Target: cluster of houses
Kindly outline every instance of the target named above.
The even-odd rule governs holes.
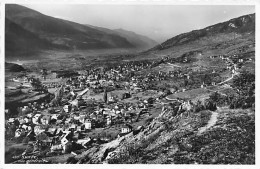
[[[62,108],[64,109],[63,113],[57,112],[50,114],[44,115],[40,113],[32,113],[32,109],[30,110],[29,106],[25,106],[21,109],[28,114],[15,118],[9,118],[6,122],[6,127],[14,127],[15,130],[13,134],[13,138],[29,138],[29,140],[34,142],[36,147],[48,146],[51,152],[56,151],[60,151],[64,153],[68,152],[66,149],[68,144],[74,141],[77,144],[83,146],[80,148],[86,148],[87,144],[92,143],[94,138],[92,138],[87,134],[96,127],[109,127],[113,125],[122,118],[122,124],[125,124],[121,128],[118,136],[121,136],[130,132],[133,131],[133,127],[129,124],[132,120],[130,115],[130,111],[136,109],[132,106],[123,107],[123,105],[118,104],[105,108],[106,107],[100,108],[96,107],[96,110],[92,113],[87,114],[83,112],[73,112],[68,109],[68,105],[66,105]],[[110,138],[104,138],[102,141],[104,142],[109,141]],[[101,126],[97,126],[100,125],[100,121],[104,122]],[[139,109],[141,110],[145,111],[145,109]]]
[[[59,151],[66,152],[66,145],[75,139],[77,144],[84,146],[91,141],[94,141],[86,134],[96,127],[108,127],[113,125],[120,121],[123,125],[120,130],[119,137],[134,130],[129,123],[132,123],[133,116],[137,116],[143,113],[148,113],[147,108],[151,102],[151,100],[142,100],[137,104],[130,104],[114,102],[114,98],[110,98],[107,100],[113,104],[97,105],[93,106],[94,110],[89,112],[85,111],[87,107],[83,99],[83,104],[76,106],[81,108],[80,111],[74,111],[80,109],[72,109],[73,104],[68,101],[61,107],[57,107],[50,103],[45,102],[41,103],[34,102],[22,107],[18,107],[19,116],[15,118],[9,118],[6,122],[7,132],[9,127],[15,132],[10,135],[16,138],[23,137],[35,141],[35,146],[49,146],[51,151]],[[87,82],[89,88],[95,88],[91,86],[97,83],[90,83],[98,79],[90,80],[81,76],[75,78],[71,78],[67,81],[67,85],[60,86],[63,94],[61,97],[66,96],[65,93],[74,94],[75,84],[84,80]],[[131,97],[130,93],[124,93],[121,99]],[[81,100],[79,97],[75,100]],[[38,138],[45,138],[43,139],[36,139]],[[103,139],[107,141],[109,139]],[[46,135],[46,137],[42,136]]]
[[[99,68],[91,69],[77,73],[72,72],[56,71],[57,77],[69,77],[65,84],[57,83],[51,83],[46,86],[48,88],[57,88],[54,99],[50,102],[45,102],[39,103],[35,102],[18,108],[19,116],[6,119],[6,133],[15,138],[29,138],[30,141],[34,141],[35,147],[49,147],[51,152],[60,151],[65,153],[69,152],[68,148],[72,143],[82,148],[86,148],[98,139],[102,143],[109,141],[109,138],[93,138],[87,134],[97,128],[110,128],[111,126],[121,124],[118,135],[120,137],[133,131],[140,130],[143,126],[138,126],[136,130],[131,125],[138,120],[142,114],[149,114],[149,110],[153,105],[161,99],[152,97],[148,99],[140,99],[136,102],[130,103],[122,102],[122,100],[132,97],[132,93],[149,89],[149,85],[154,81],[160,81],[175,77],[189,80],[191,75],[188,70],[184,71],[178,69],[168,72],[156,71],[147,73],[145,77],[140,73],[143,69],[150,68],[155,64],[172,61],[168,58],[164,58],[158,62],[129,62],[107,68]],[[230,57],[219,55],[221,59],[225,60],[230,69],[235,70],[239,67],[238,64],[245,61],[240,58],[236,62]],[[94,90],[96,94],[104,93],[103,101],[88,98],[83,100],[82,96],[89,91]],[[111,95],[109,98],[107,95],[107,89],[113,90],[120,89],[128,91],[122,94],[119,98]],[[190,111],[192,107],[190,102],[183,102],[180,107]],[[187,56],[181,58],[183,62],[187,62]],[[178,89],[174,89],[171,93],[176,93]],[[162,92],[163,97],[165,93]]]

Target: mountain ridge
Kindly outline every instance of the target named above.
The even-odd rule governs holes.
[[[23,6],[14,4],[6,4],[6,22],[8,22],[16,24],[17,30],[9,30],[9,27],[6,27],[6,32],[14,35],[17,33],[14,31],[23,31],[34,36],[38,38],[39,46],[40,49],[42,41],[48,44],[48,48],[56,49],[57,47],[63,49],[103,49],[126,48],[124,49],[142,48],[142,46],[137,46],[128,41],[124,36],[121,36],[115,33],[113,34],[103,31],[94,28],[94,26],[91,27],[74,22],[45,15],[39,12]],[[30,51],[32,49],[26,48],[19,48],[19,44],[17,44],[13,41],[17,41],[11,36],[6,36],[6,45],[6,49],[7,53],[12,53],[12,51],[20,51],[26,50]],[[24,46],[30,46],[30,38],[21,37],[25,43]],[[15,46],[9,45],[10,44],[15,44]],[[35,42],[35,47],[38,44]]]
[[[152,51],[167,49],[176,46],[184,45],[188,43],[193,42],[200,39],[204,37],[214,36],[221,33],[234,33],[243,34],[249,32],[255,33],[255,13],[252,14],[245,15],[235,18],[231,19],[227,21],[222,22],[212,25],[206,27],[202,29],[195,30],[177,35],[167,40],[151,49],[147,50],[147,52]]]
[[[137,48],[144,49],[148,49],[155,46],[155,45],[159,43],[154,40],[143,35],[133,32],[134,31],[125,30],[121,28],[115,29],[111,29],[95,26],[87,24],[85,24],[85,25],[96,29],[110,34],[115,34],[117,35],[125,38],[132,44]]]

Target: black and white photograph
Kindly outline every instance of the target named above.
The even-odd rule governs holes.
[[[1,48],[4,75],[1,92],[4,100],[1,100],[2,127],[1,131],[4,164],[37,164],[106,164],[109,168],[109,164],[159,164],[163,166],[193,166],[216,165],[253,167],[257,164],[256,156],[255,97],[256,67],[256,6],[260,4],[255,2],[251,3],[215,4],[185,4],[137,2],[119,3],[83,3],[40,1],[7,1],[2,4],[3,36]]]

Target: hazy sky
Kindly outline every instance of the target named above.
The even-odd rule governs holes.
[[[120,28],[132,31],[149,37],[160,43],[178,34],[197,29],[203,28],[207,26],[228,20],[237,17],[255,12],[255,6],[235,5],[218,6],[214,5],[210,6],[200,5],[137,5],[95,5],[79,4],[75,5],[69,4],[50,4],[52,5],[44,4],[22,4],[25,6],[47,15],[73,21],[78,23],[87,24],[114,29]]]

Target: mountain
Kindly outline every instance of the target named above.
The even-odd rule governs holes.
[[[145,36],[134,33],[136,32],[129,31],[122,29],[115,29],[114,31],[119,35],[126,38],[127,40],[135,46],[141,48],[139,47],[144,48],[148,48],[153,47],[158,44],[157,42]]]
[[[101,27],[94,26],[86,24],[86,26],[92,27],[93,28],[107,33],[110,34],[118,35],[125,38],[132,44],[133,44],[135,48],[144,49],[148,49],[157,45],[158,43],[155,41],[147,37],[136,33],[131,31],[129,31],[122,29],[115,29],[113,30]]]
[[[13,22],[6,18],[5,21],[5,43],[6,55],[23,54],[27,54],[35,52],[41,49],[47,49],[51,47],[52,45],[47,40],[41,39],[35,34],[29,31],[28,31],[17,24]]]
[[[198,30],[194,30],[190,32],[181,34],[169,39],[161,44],[156,46],[148,51],[154,51],[163,50],[171,48],[175,48],[177,47],[191,45],[194,47],[198,47],[202,45],[208,45],[234,39],[238,37],[240,37],[245,36],[250,34],[253,35],[255,34],[255,14],[248,14],[250,15],[246,15],[236,18],[232,19],[228,21],[209,26],[203,29]]]
[[[19,5],[13,4],[6,4],[6,32],[6,47],[7,53],[14,51],[27,49],[27,46],[31,46],[32,43],[34,48],[51,48],[74,49],[98,49],[121,48],[134,48],[134,45],[129,42],[126,38],[119,36],[115,34],[110,34],[84,25],[69,21],[52,17],[45,15],[33,10]],[[25,42],[25,44],[21,44],[20,42]]]

